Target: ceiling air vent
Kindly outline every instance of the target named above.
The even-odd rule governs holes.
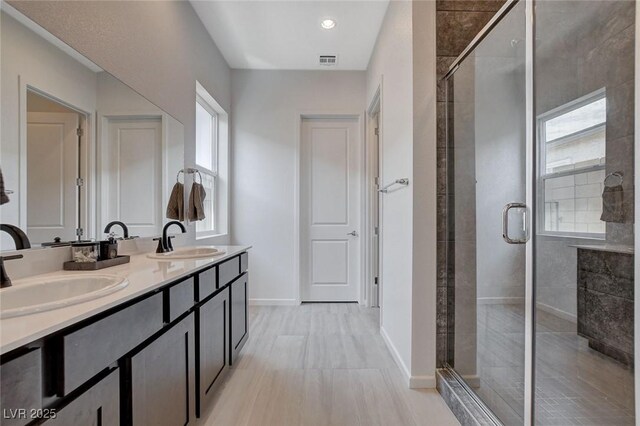
[[[319,60],[319,65],[328,66],[333,66],[337,64],[337,56],[335,55],[320,55]]]

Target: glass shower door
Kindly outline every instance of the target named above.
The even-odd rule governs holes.
[[[525,417],[525,301],[526,255],[531,217],[526,203],[528,187],[527,181],[525,1],[520,1],[511,9],[448,77],[447,106],[448,121],[447,140],[449,238],[448,257],[450,307],[454,308],[454,324],[448,340],[448,363],[473,393],[481,399],[493,415],[506,425],[522,425]]]
[[[534,62],[536,147],[538,160],[536,179],[538,207],[538,224],[535,239],[536,288],[535,357],[535,423],[541,425],[574,424],[612,425],[634,424],[634,262],[634,79],[635,1],[559,1],[536,1]]]

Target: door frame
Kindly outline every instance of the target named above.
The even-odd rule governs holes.
[[[295,306],[302,303],[301,296],[302,292],[301,267],[302,238],[303,234],[301,227],[301,198],[302,148],[302,121],[306,119],[351,119],[356,121],[359,129],[360,142],[362,147],[360,157],[362,164],[366,164],[365,149],[365,141],[362,136],[366,134],[364,111],[340,110],[330,111],[299,111],[295,113],[294,121],[295,125],[295,158],[294,193],[294,213],[293,234],[294,238],[293,275],[296,291]],[[360,283],[358,283],[358,304],[367,304],[365,298],[367,293],[364,287],[365,262],[362,261],[365,251],[364,239],[360,238],[360,245],[361,260],[360,265]],[[360,179],[360,187],[361,197],[365,197],[366,186],[364,180],[364,172]],[[365,221],[365,214],[366,208],[361,208],[361,228]]]
[[[367,293],[367,307],[375,307],[375,301],[381,309],[382,291],[382,260],[381,256],[382,238],[382,207],[383,199],[377,191],[382,178],[382,145],[383,141],[382,108],[382,81],[377,88],[367,110],[367,138],[365,142],[366,161],[365,166],[365,208],[366,220],[365,224],[366,234],[364,240],[366,246],[364,254],[366,271],[364,276]],[[371,186],[376,190],[378,201],[377,205],[378,215],[378,237],[377,241],[378,247],[377,255],[378,277],[378,288],[377,301],[373,296],[375,288],[374,278],[374,259],[375,253],[374,241],[372,237],[374,216]],[[378,126],[377,145],[375,136],[371,131],[371,125],[376,114],[377,115]],[[375,183],[376,173],[379,180],[378,184]],[[377,161],[377,173],[374,171]]]
[[[83,104],[84,99],[74,97],[72,93],[61,95],[55,87],[51,87],[47,82],[34,82],[22,75],[18,75],[19,93],[19,112],[18,116],[19,124],[19,176],[27,172],[27,128],[28,122],[27,95],[30,91],[77,112],[79,116],[79,125],[83,129],[82,140],[85,148],[80,154],[80,163],[84,181],[80,206],[82,214],[80,220],[83,225],[83,239],[96,238],[96,212],[95,208],[96,196],[96,182],[95,178],[96,164],[96,139],[94,134],[95,122],[93,111],[90,104]],[[26,179],[19,179],[19,217],[18,226],[26,231],[28,225],[27,220],[27,184]],[[63,97],[71,98],[63,101]]]

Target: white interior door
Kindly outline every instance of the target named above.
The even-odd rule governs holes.
[[[102,199],[104,215],[102,226],[113,220],[119,220],[127,224],[131,235],[143,237],[158,236],[161,232],[163,221],[162,190],[162,124],[160,118],[137,118],[117,119],[109,118],[107,126],[107,141],[106,154],[103,163],[103,177],[106,187]]]
[[[27,117],[27,233],[32,244],[36,244],[53,241],[54,237],[60,237],[63,241],[74,240],[77,223],[77,191],[76,180],[78,172],[78,141],[77,130],[79,126],[79,115],[72,113],[52,113],[30,112]]]
[[[301,301],[358,301],[361,271],[361,244],[360,240],[362,144],[357,119],[303,119],[302,124],[301,169]]]

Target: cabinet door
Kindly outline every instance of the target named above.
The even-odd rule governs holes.
[[[218,387],[228,365],[229,309],[229,294],[227,288],[198,308],[199,365],[199,386],[200,396],[199,415],[208,403],[210,398]]]
[[[231,363],[232,365],[246,340],[248,335],[247,324],[247,308],[248,274],[246,273],[232,283],[230,287],[231,309]]]
[[[7,426],[20,426],[25,425],[31,421],[32,410],[39,410],[42,406],[42,359],[41,348],[32,349],[0,366],[0,376],[1,380],[0,395],[1,424]]]
[[[107,376],[81,395],[56,412],[56,416],[45,422],[46,426],[66,426],[70,425],[83,426],[116,426],[120,424],[119,371],[117,368]],[[50,415],[45,409],[44,416]]]
[[[195,422],[195,335],[194,315],[191,314],[171,328],[131,358],[131,419],[133,425],[145,426],[149,425],[160,426],[180,426]]]

